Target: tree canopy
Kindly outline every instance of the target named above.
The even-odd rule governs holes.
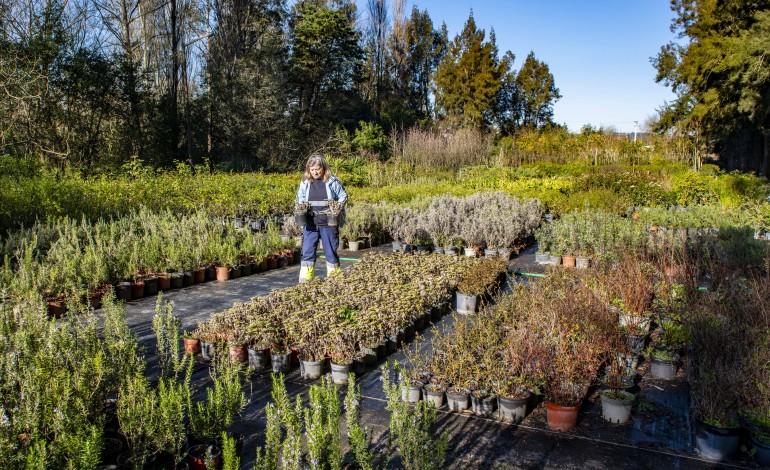
[[[513,70],[514,55],[499,53],[493,34],[477,28],[471,13],[462,32],[450,42],[445,24],[437,25],[424,9],[405,10],[406,0],[367,0],[364,13],[351,0],[148,0],[6,0],[0,3],[0,153],[32,157],[48,166],[90,174],[96,171],[117,171],[137,160],[153,166],[201,168],[202,163],[225,170],[294,169],[308,152],[326,147],[337,136],[366,135],[378,126],[389,133],[415,127],[473,128],[503,134],[515,133],[520,126],[539,128],[551,124],[553,102],[560,97],[547,66],[530,55],[519,72]]]
[[[652,62],[658,71],[656,80],[670,86],[678,98],[663,109],[658,124],[658,130],[672,129],[690,133],[701,132],[707,139],[710,147],[723,153],[731,167],[756,170],[767,176],[770,165],[770,65],[767,54],[770,37],[770,0],[671,0],[671,6],[675,14],[671,30],[678,34],[678,39],[663,46]]]

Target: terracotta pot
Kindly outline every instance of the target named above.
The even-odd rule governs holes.
[[[576,265],[576,256],[568,255],[564,255],[566,256],[562,256],[562,265],[565,267],[570,268],[574,268]]]
[[[243,345],[239,345],[229,344],[229,353],[230,359],[232,363],[243,363],[248,362],[248,351],[247,346]]]
[[[225,281],[229,280],[230,276],[230,267],[226,266],[217,266],[216,269],[216,280],[219,281]]]
[[[195,338],[183,338],[185,351],[185,354],[196,355],[201,353],[201,344],[199,339]]]
[[[51,300],[46,302],[49,316],[57,319],[62,317],[68,310],[66,305],[63,300]]]
[[[138,281],[131,284],[131,298],[134,299],[139,299],[144,297],[144,282],[140,281]]]
[[[190,448],[188,454],[188,464],[190,470],[208,470],[205,462],[206,452],[209,446],[205,444],[199,444]],[[218,446],[212,445],[212,458],[215,469],[219,467],[221,459],[221,451]]]
[[[546,401],[545,403],[547,411],[547,422],[548,426],[551,430],[564,431],[571,431],[576,428],[579,406],[562,406]]]
[[[194,283],[196,284],[203,283],[205,280],[205,276],[206,270],[204,267],[200,267],[194,271]]]
[[[158,276],[158,289],[162,291],[167,291],[171,289],[171,278],[170,274],[165,273]]]

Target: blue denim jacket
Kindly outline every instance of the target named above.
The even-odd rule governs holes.
[[[326,183],[327,199],[337,200],[344,204],[347,202],[347,194],[344,187],[340,181],[336,176],[331,176]],[[303,179],[300,184],[295,201],[298,202],[307,202],[308,200],[309,188],[310,184],[307,180]]]

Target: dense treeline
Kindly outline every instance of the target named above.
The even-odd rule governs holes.
[[[405,11],[405,1],[368,0],[359,11],[352,0],[48,0],[10,0],[0,3],[0,88],[0,154],[38,157],[50,166],[76,168],[83,172],[119,167],[135,156],[150,165],[169,167],[184,161],[192,168],[204,162],[227,169],[290,169],[311,150],[321,149],[339,132],[363,132],[364,150],[378,150],[367,134],[416,127],[450,130],[463,127],[512,133],[519,126],[542,127],[551,124],[553,102],[560,97],[547,65],[530,54],[517,72],[512,53],[499,54],[494,35],[478,28],[470,14],[463,31],[450,41],[445,25],[438,28],[425,10]]]

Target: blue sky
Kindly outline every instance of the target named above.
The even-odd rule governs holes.
[[[674,38],[669,28],[673,14],[667,0],[407,0],[407,14],[411,13],[412,5],[428,12],[437,29],[445,21],[451,39],[461,31],[472,9],[477,27],[488,32],[494,29],[501,54],[509,50],[517,56],[513,68],[518,69],[529,52],[533,51],[536,58],[547,63],[563,98],[554,105],[554,120],[576,132],[585,124],[604,127],[613,126],[619,131],[632,132],[636,120],[640,126],[666,102],[674,99],[673,93],[663,85],[655,83],[655,71],[650,62],[662,46]]]

